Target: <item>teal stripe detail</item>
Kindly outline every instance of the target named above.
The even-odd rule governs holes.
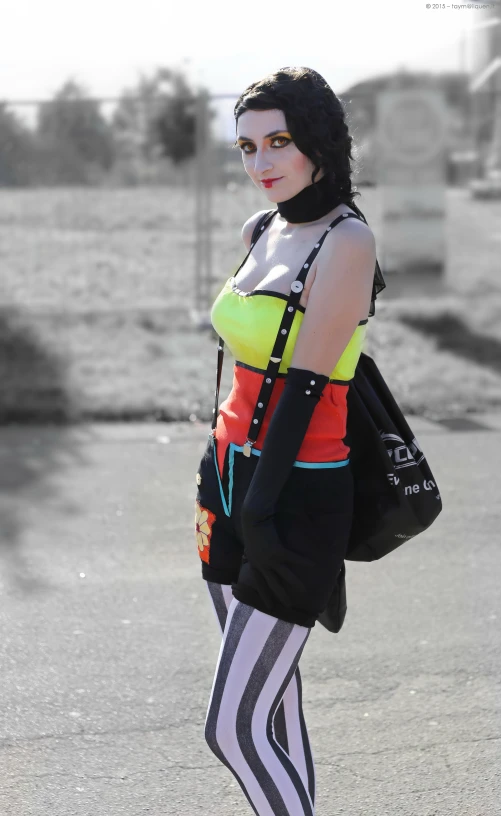
[[[333,462],[325,462],[315,463],[296,461],[293,466],[297,467],[315,469],[336,468],[348,465],[350,460],[346,458],[346,460],[337,461]]]
[[[217,477],[219,485],[220,493],[224,511],[227,516],[231,516],[231,493],[230,496],[230,507],[229,509],[225,498],[218,467],[217,457],[216,454],[215,447],[213,444],[213,456],[215,467]],[[230,484],[232,488],[232,475],[231,473]]]
[[[230,515],[231,513],[232,501],[233,479],[234,452],[232,448],[230,442],[229,466],[229,485],[228,489],[229,495],[229,503]]]
[[[224,511],[227,516],[231,516],[232,502],[232,497],[234,478],[234,451],[243,452],[243,446],[238,446],[234,443],[229,443],[229,472],[228,495],[228,503],[226,500],[218,468],[217,457],[214,450],[214,462]],[[293,466],[302,468],[315,469],[336,468],[348,465],[349,459],[331,462],[304,462],[296,460]],[[251,453],[260,457],[261,451],[251,447]]]
[[[293,466],[296,467],[314,469],[335,468],[344,466],[348,464],[350,460],[349,459],[331,462],[305,462],[297,460],[295,461]],[[233,451],[243,451],[243,446],[238,446],[233,443],[230,443],[231,452],[230,454],[231,462],[230,479],[232,478],[233,456]],[[251,453],[258,456],[262,453],[253,447],[251,449]]]

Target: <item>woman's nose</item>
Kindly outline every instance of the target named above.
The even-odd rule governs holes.
[[[255,160],[254,167],[256,175],[261,176],[265,172],[271,169],[274,166],[264,153],[257,150],[255,156]]]

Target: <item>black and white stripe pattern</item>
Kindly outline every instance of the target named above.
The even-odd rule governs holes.
[[[289,749],[287,727],[284,707],[287,699],[291,736],[294,743],[294,736],[300,739],[300,762],[306,769],[305,750],[302,739],[304,719],[301,704],[301,680],[298,667],[295,675],[286,691],[273,719],[274,737],[289,756]],[[231,585],[223,585],[212,582],[207,582],[210,594],[222,634],[224,633],[227,617],[228,609],[233,599]],[[311,758],[311,750],[308,740],[306,746],[306,754]],[[296,728],[293,727],[296,722]]]
[[[302,705],[302,683],[299,665],[286,689],[273,719],[273,728],[274,738],[292,760],[308,790],[313,803],[315,803],[316,787],[315,767]],[[231,585],[224,585],[212,582],[206,582],[222,635],[224,633],[229,607],[233,599]]]
[[[231,588],[207,582],[223,636],[206,719],[205,736],[210,749],[233,773],[257,816],[314,816],[315,778],[313,761],[302,709],[302,694],[298,663],[311,629],[277,619],[238,601],[231,595]],[[281,714],[277,715],[280,702]],[[278,742],[280,726],[282,733]]]

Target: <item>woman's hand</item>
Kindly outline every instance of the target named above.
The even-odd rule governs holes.
[[[246,499],[242,507],[241,516],[244,540],[244,553],[251,565],[257,573],[257,578],[262,595],[269,607],[273,609],[273,594],[277,597],[284,606],[290,607],[291,603],[286,589],[287,585],[296,592],[300,593],[305,591],[304,585],[288,565],[311,566],[313,562],[305,557],[291,551],[282,545],[276,530],[273,511],[259,507]]]

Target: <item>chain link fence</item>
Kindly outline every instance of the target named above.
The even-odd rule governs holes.
[[[2,303],[0,307],[0,421],[35,419],[76,420],[90,418],[196,419],[210,413],[215,365],[215,338],[208,321],[210,304],[224,281],[234,272],[244,254],[239,231],[250,214],[268,205],[244,173],[239,149],[231,149],[235,134],[232,111],[238,95],[211,96],[200,93],[195,101],[191,129],[175,134],[176,151],[185,158],[177,163],[163,154],[157,136],[173,138],[166,120],[155,131],[156,100],[139,98],[60,101],[0,104],[0,243],[2,258]],[[354,182],[363,194],[357,201],[377,235],[379,201],[374,182],[374,88],[368,85],[343,98],[355,147]],[[457,115],[459,126],[469,114]]]

